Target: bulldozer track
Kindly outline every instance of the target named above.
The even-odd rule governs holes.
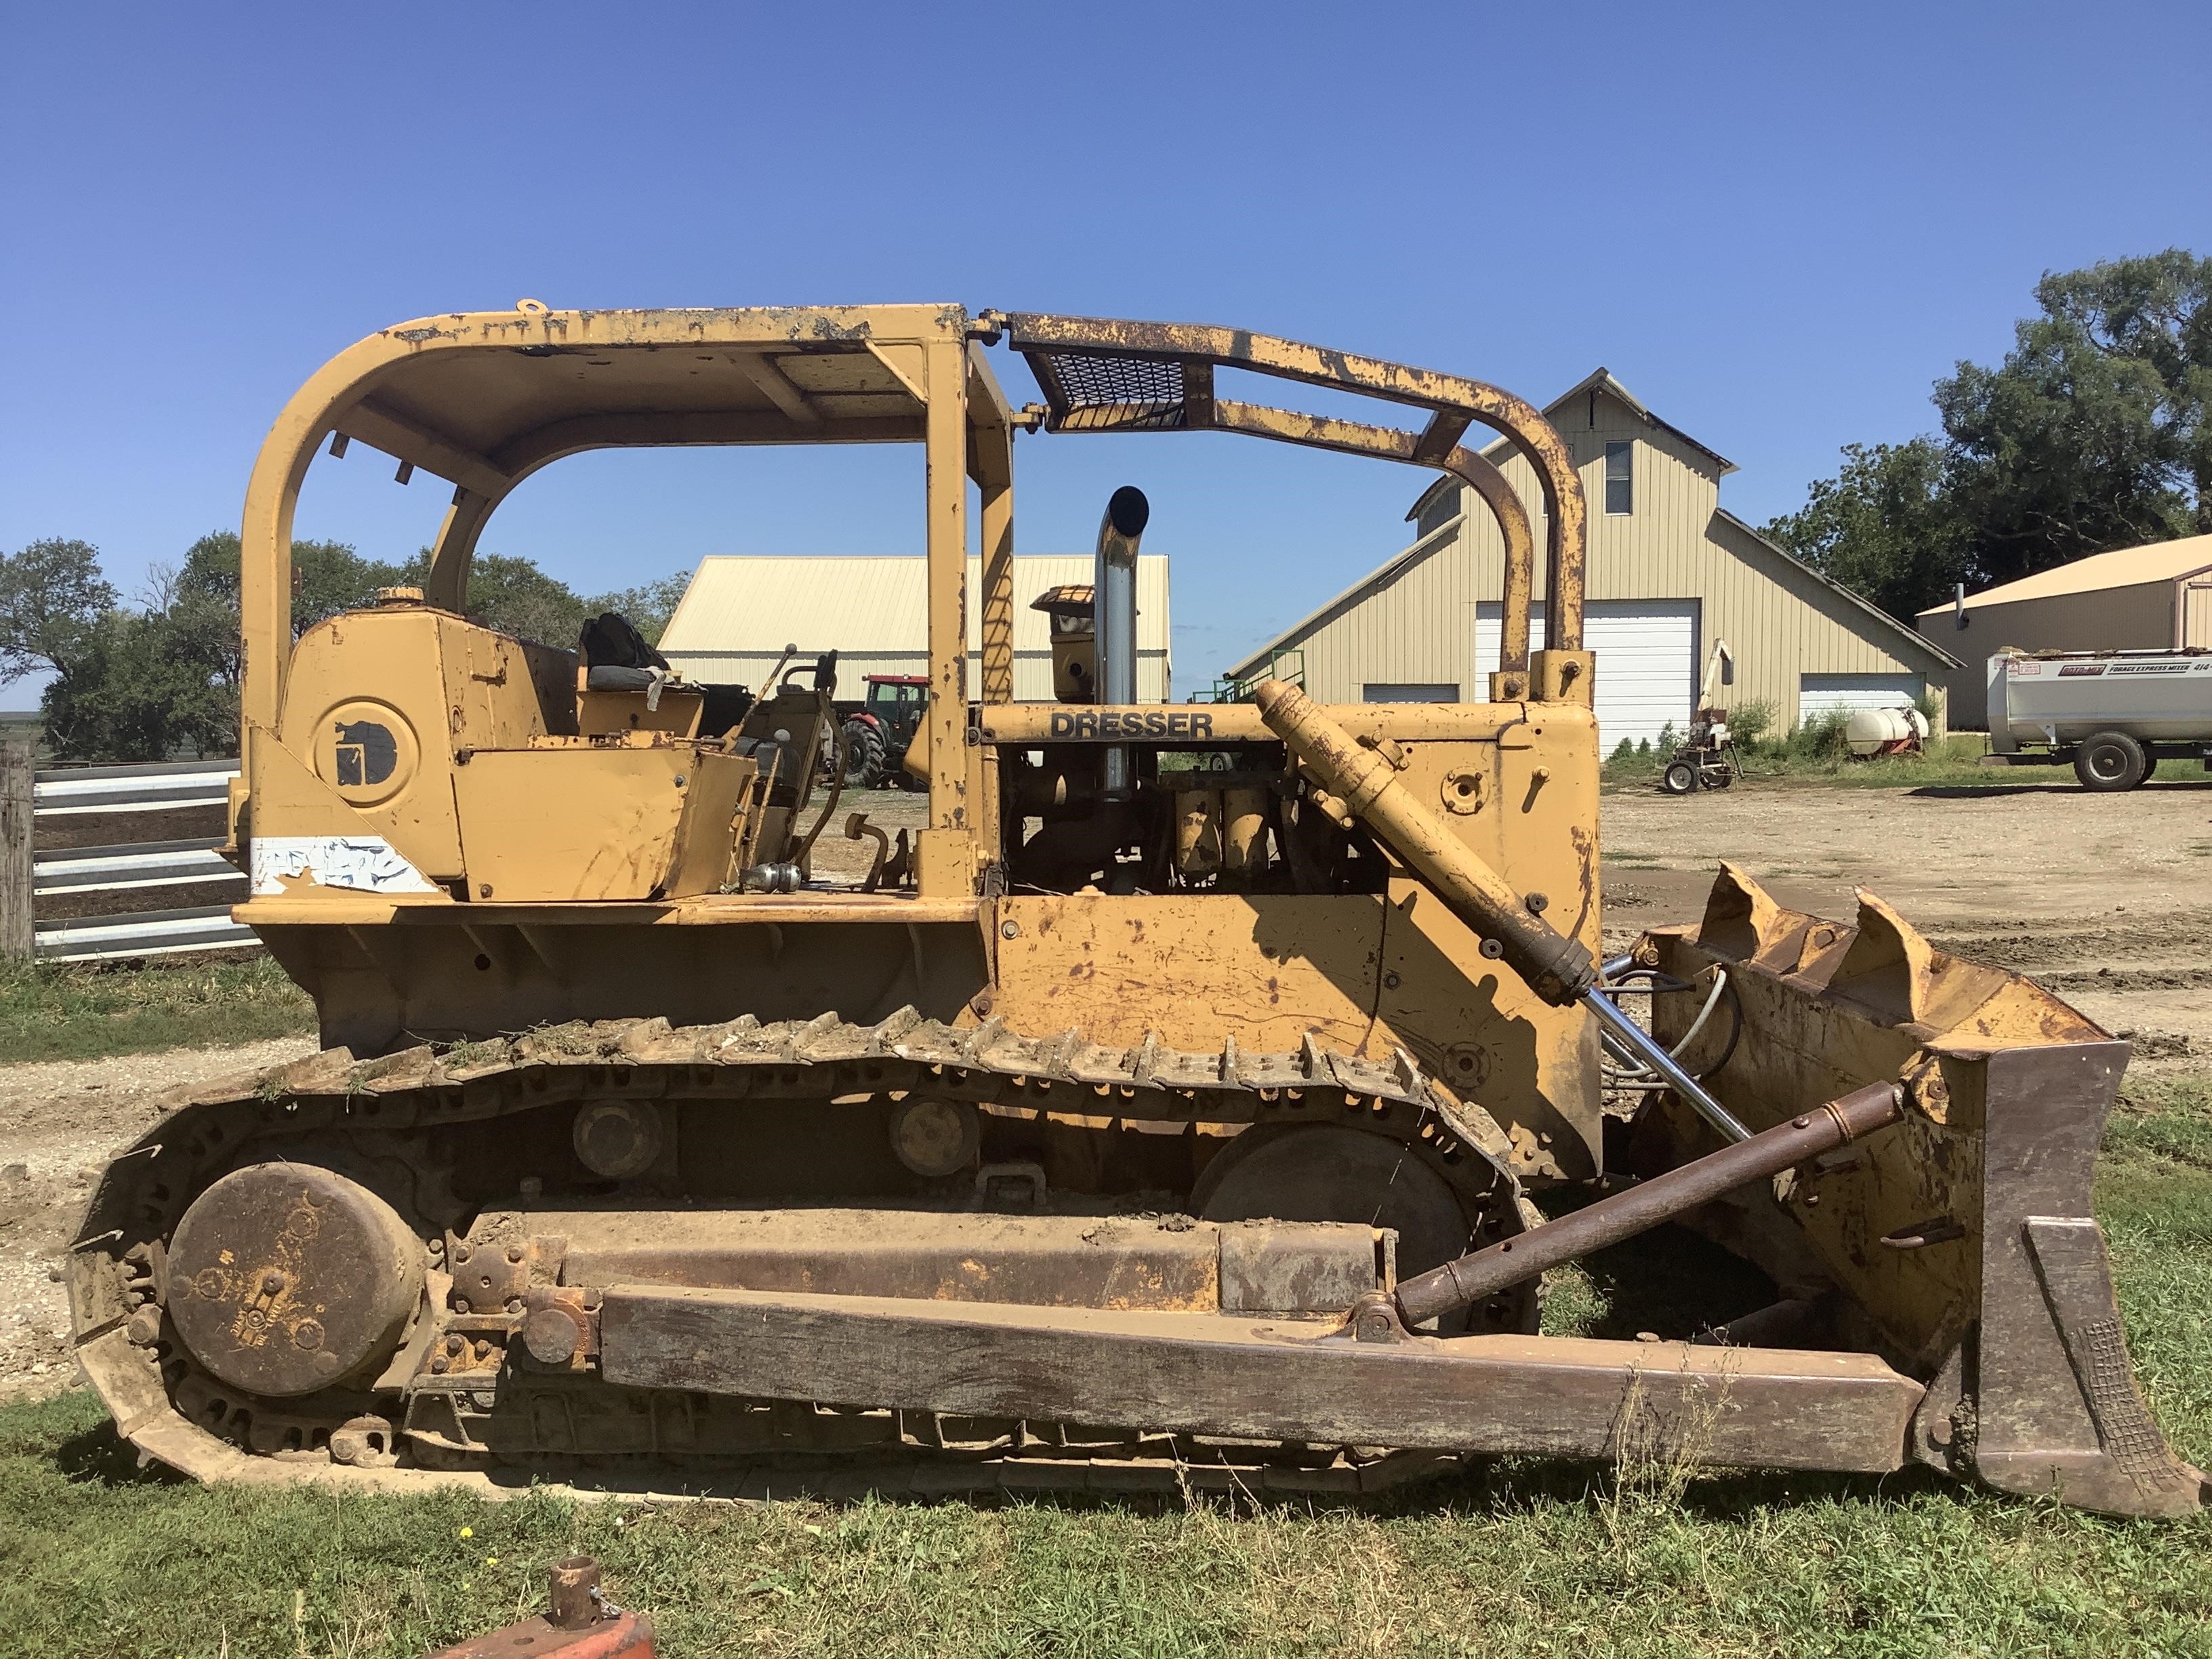
[[[1429,1080],[1402,1049],[1378,1060],[1334,1054],[1310,1039],[1295,1053],[1176,1050],[1149,1032],[1136,1046],[1092,1043],[1079,1030],[1024,1037],[994,1020],[957,1028],[905,1008],[872,1024],[839,1018],[672,1027],[662,1018],[574,1024],[438,1049],[426,1044],[365,1060],[342,1048],[172,1091],[157,1126],[110,1166],[88,1209],[69,1269],[78,1357],[140,1449],[189,1474],[386,1481],[419,1469],[501,1486],[502,1468],[594,1486],[736,1495],[1212,1487],[1266,1492],[1369,1490],[1451,1462],[1431,1455],[1204,1440],[1116,1427],[953,1419],[906,1411],[617,1389],[591,1376],[532,1376],[507,1362],[522,1304],[512,1297],[474,1310],[450,1292],[459,1262],[499,1235],[501,1212],[456,1200],[448,1181],[453,1129],[586,1100],[817,1103],[918,1093],[1044,1120],[1186,1124],[1347,1123],[1395,1140],[1441,1176],[1492,1232],[1520,1231],[1540,1219],[1510,1172],[1510,1143],[1488,1115]],[[283,1401],[245,1395],[210,1377],[185,1349],[167,1315],[167,1245],[191,1200],[224,1172],[271,1158],[329,1163],[398,1191],[440,1277],[381,1377]],[[445,1435],[411,1430],[398,1395],[421,1382],[430,1342],[440,1343],[438,1394]],[[1483,1315],[1494,1328],[1529,1328],[1536,1301],[1532,1285]]]

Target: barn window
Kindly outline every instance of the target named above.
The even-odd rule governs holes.
[[[1607,442],[1605,448],[1605,510],[1607,514],[1625,515],[1632,513],[1632,443],[1626,441]]]

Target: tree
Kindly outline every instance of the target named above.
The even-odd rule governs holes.
[[[1895,446],[1847,447],[1838,475],[1812,485],[1805,507],[1767,526],[1775,539],[1885,608],[1902,616],[1938,602],[1957,580],[1978,588],[2017,579],[2090,554],[2212,528],[2212,260],[2172,250],[2043,276],[2034,291],[2040,312],[2016,325],[2014,348],[1996,368],[1962,361],[1932,392],[1944,434]]]
[[[1945,487],[1946,453],[1936,440],[1920,436],[1900,445],[1847,446],[1838,477],[1813,483],[1805,507],[1770,522],[1765,533],[1818,570],[1895,617],[1907,617],[1941,601],[1964,576],[1965,526]]]
[[[7,683],[42,669],[66,678],[84,654],[102,617],[118,603],[114,588],[100,574],[98,549],[83,541],[56,538],[33,543],[13,556],[0,556],[0,683]]]
[[[678,571],[645,584],[599,594],[586,602],[593,615],[611,611],[623,614],[648,642],[657,647],[690,583],[690,573]]]
[[[0,556],[0,683],[9,683],[42,669],[54,675],[40,701],[48,715],[49,738],[58,753],[68,753],[76,700],[104,675],[107,653],[102,624],[117,603],[116,592],[100,574],[97,548],[80,540],[53,538],[33,543],[13,556]],[[55,726],[55,710],[63,710],[63,724]]]
[[[81,541],[45,540],[0,560],[0,684],[44,669],[54,677],[41,697],[49,744],[58,755],[81,761],[149,761],[185,753],[223,757],[237,753],[242,658],[240,637],[240,544],[237,533],[221,530],[199,538],[176,567],[155,565],[137,609],[124,605],[100,572],[98,550]],[[525,558],[489,555],[474,559],[465,605],[471,619],[505,632],[560,647],[572,646],[587,614],[623,610],[656,641],[686,585],[682,574],[586,600]],[[295,542],[292,620],[295,636],[330,617],[374,603],[378,589],[421,582],[428,552],[401,567],[367,558],[343,542]]]
[[[2045,276],[2037,288],[2038,299],[2050,315],[2068,322],[2099,353],[2145,363],[2159,375],[2167,463],[2193,497],[2192,531],[2212,534],[2212,258],[2198,258],[2180,249],[2168,249],[2154,256],[2102,263],[2078,272]]]
[[[544,573],[526,557],[478,554],[471,561],[465,607],[471,620],[517,637],[562,647],[574,646],[586,615],[586,602],[562,581]]]
[[[2064,294],[2113,267],[2100,267],[2039,283],[2045,313],[2017,325],[2014,347],[1996,369],[1964,362],[1934,392],[1949,444],[1949,489],[1968,526],[1969,562],[1983,584],[2008,581],[2087,555],[2184,534],[2193,515],[2185,459],[2201,421],[2179,417],[2157,364],[2115,341],[2102,341],[2063,304]]]
[[[688,586],[689,574],[678,572],[639,586],[585,598],[524,557],[478,554],[472,557],[464,608],[471,620],[515,636],[565,648],[574,646],[585,619],[611,610],[624,614],[649,641],[657,644]],[[419,586],[427,575],[429,550],[424,549],[408,565],[398,579]]]

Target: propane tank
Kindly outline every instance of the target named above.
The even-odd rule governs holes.
[[[1849,718],[1844,735],[1851,756],[1860,758],[1918,751],[1932,730],[1925,716],[1913,707],[1856,710]]]

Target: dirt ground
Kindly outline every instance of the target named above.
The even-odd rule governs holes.
[[[2111,1030],[2136,1038],[2138,1063],[2212,1060],[2212,782],[2154,783],[2123,796],[2090,794],[2067,785],[2009,785],[1900,791],[1750,783],[1723,793],[1671,799],[1650,789],[1622,789],[1605,798],[1602,828],[1607,932],[1694,920],[1722,857],[1742,866],[1789,907],[1850,921],[1859,886],[1878,894],[1945,950],[2027,974]]]
[[[0,1067],[0,1398],[45,1394],[74,1385],[77,1372],[64,1345],[69,1317],[60,1262],[106,1158],[142,1135],[156,1116],[154,1103],[162,1091],[180,1081],[290,1060],[314,1051],[315,1041],[304,1036],[233,1048],[185,1049],[97,1060],[23,1064]]]
[[[2124,797],[2092,796],[2064,786],[2008,786],[1914,792],[1756,783],[1680,800],[1638,787],[1607,795],[1602,824],[1608,939],[1619,943],[1641,927],[1694,920],[1721,856],[1741,865],[1788,905],[1848,920],[1860,884],[1887,899],[1942,947],[2028,974],[2112,1030],[2136,1039],[2139,1065],[2157,1068],[2212,1063],[2212,783],[2157,783]],[[58,1263],[105,1158],[144,1133],[158,1092],[179,1080],[295,1059],[313,1047],[306,1037],[229,1048],[0,1067],[0,1397],[52,1392],[76,1381],[64,1342],[68,1315]],[[848,805],[894,831],[922,822],[921,796],[878,790],[845,804],[816,850],[817,873],[848,879],[865,872],[871,844],[841,838]]]

